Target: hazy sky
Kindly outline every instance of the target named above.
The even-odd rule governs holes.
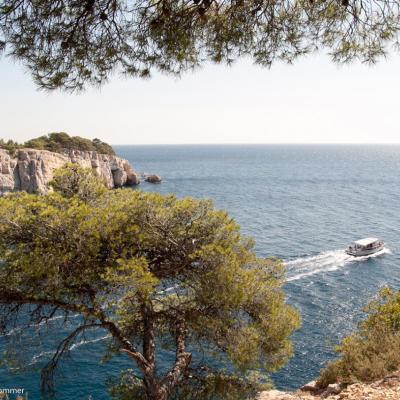
[[[89,88],[86,92],[76,95],[59,92],[46,93],[37,90],[28,75],[21,66],[4,57],[0,59],[0,137],[21,141],[53,131],[61,131],[90,138],[98,137],[112,144],[201,143],[400,143],[399,102],[400,74],[400,56],[393,56],[372,67],[359,64],[344,66],[333,65],[324,55],[314,55],[300,61],[293,66],[277,64],[270,70],[253,66],[250,62],[242,61],[232,67],[208,65],[179,79],[158,75],[149,80],[125,79],[115,76],[101,90]]]

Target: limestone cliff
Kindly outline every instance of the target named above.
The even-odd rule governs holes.
[[[103,177],[108,187],[111,188],[121,187],[127,185],[135,185],[140,183],[139,178],[130,165],[128,161],[113,155],[100,154],[93,151],[84,151],[74,150],[66,151],[62,154],[43,150],[25,148],[17,151],[14,156],[4,149],[0,149],[0,194],[9,191],[22,190],[32,193],[47,193],[49,190],[49,183],[52,179],[54,170],[63,166],[67,163],[77,163],[84,167],[92,168],[99,176]]]

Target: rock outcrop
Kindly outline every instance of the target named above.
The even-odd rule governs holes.
[[[150,175],[145,176],[145,181],[151,183],[159,183],[163,180],[162,179],[159,175],[152,174]]]
[[[63,166],[67,163],[77,163],[83,167],[92,168],[96,174],[103,178],[109,188],[115,188],[130,185],[135,185],[140,183],[139,177],[132,168],[127,160],[115,156],[102,154],[92,151],[81,151],[75,150],[67,151],[62,154],[44,150],[30,149],[26,148],[17,151],[16,155],[12,156],[8,151],[0,148],[0,194],[10,191],[15,191],[22,190],[31,193],[47,193],[49,190],[49,183],[52,179],[54,170]]]
[[[283,392],[275,390],[261,392],[256,400],[320,400],[324,399],[329,400],[400,400],[400,370],[384,378],[370,384],[362,383],[356,383],[348,385],[338,384],[331,384],[326,388],[318,390],[313,382],[311,382],[295,392]]]

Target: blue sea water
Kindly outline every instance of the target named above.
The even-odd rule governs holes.
[[[275,384],[279,389],[293,389],[315,377],[328,360],[334,357],[333,347],[344,336],[351,332],[362,315],[361,308],[385,285],[400,289],[400,146],[288,145],[177,145],[173,146],[115,146],[118,155],[129,160],[137,171],[161,174],[164,179],[161,184],[141,183],[139,190],[173,193],[179,197],[190,196],[213,199],[217,207],[228,211],[242,227],[243,234],[255,237],[257,253],[261,256],[278,256],[285,261],[288,282],[284,285],[288,301],[302,313],[302,327],[293,336],[294,356],[284,368],[273,376]],[[106,338],[98,335],[78,343],[64,363],[58,382],[56,400],[84,399],[91,395],[94,400],[108,399],[105,389],[105,381],[108,376],[116,376],[121,367],[130,367],[122,357],[105,364],[99,363]],[[0,387],[22,387],[30,393],[32,398],[40,398],[38,370],[29,370],[16,374],[2,367],[0,371]],[[379,256],[354,259],[343,252],[346,245],[355,239],[375,235],[387,242],[386,250]],[[31,358],[31,367],[38,367],[51,353],[52,345],[46,342],[39,353],[35,350]],[[0,339],[0,350],[4,349],[4,339]]]

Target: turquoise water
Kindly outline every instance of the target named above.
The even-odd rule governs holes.
[[[242,227],[242,232],[255,238],[259,256],[274,255],[284,259],[287,269],[287,283],[285,287],[288,301],[300,310],[303,320],[302,328],[293,336],[295,354],[286,367],[273,376],[277,388],[294,388],[312,379],[334,354],[332,349],[339,339],[351,331],[361,316],[361,307],[385,284],[400,289],[400,263],[398,251],[400,244],[400,146],[281,146],[243,145],[217,146],[115,146],[119,155],[129,160],[137,171],[161,174],[165,180],[159,185],[141,183],[141,190],[213,199],[217,207],[226,209]],[[103,332],[80,342],[71,352],[71,357],[64,362],[62,375],[58,377],[56,400],[83,399],[90,395],[96,400],[107,399],[104,383],[108,376],[115,376],[121,368],[130,366],[123,357],[104,364],[99,364],[106,339]],[[383,255],[354,260],[342,251],[351,240],[371,235],[382,239],[388,244]],[[30,370],[16,374],[2,368],[0,378],[0,387],[22,387],[30,393],[32,398],[39,398],[39,372]],[[56,338],[47,341],[26,354],[32,368],[39,368],[49,355]],[[0,348],[4,347],[4,337],[0,342]]]

